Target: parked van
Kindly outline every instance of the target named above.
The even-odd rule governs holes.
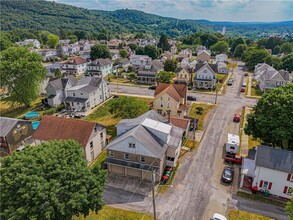
[[[226,145],[226,153],[235,154],[237,154],[239,148],[240,140],[239,136],[235,134],[230,134],[229,132],[228,137],[228,139]]]

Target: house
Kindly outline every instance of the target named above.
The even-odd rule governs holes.
[[[218,70],[217,64],[201,63],[200,63],[196,65],[196,70],[195,68],[196,75],[194,78],[193,82],[193,86],[194,88],[205,89],[214,89],[216,86],[216,80],[217,68]]]
[[[187,55],[187,58],[191,58],[192,54],[192,53],[191,49],[187,49],[189,48],[183,50],[178,54],[181,55]]]
[[[56,62],[45,66],[48,72],[47,77],[55,77],[55,73],[56,69],[60,69],[61,73],[62,71],[62,66],[63,64],[59,62]]]
[[[149,56],[145,55],[138,55],[132,54],[130,57],[130,63],[134,66],[140,66],[138,67],[144,66],[152,60]]]
[[[87,70],[87,74],[93,75],[97,75],[100,76],[105,77],[113,72],[113,62],[108,58],[104,59],[97,59],[93,61],[89,64],[88,63]]]
[[[191,69],[186,67],[184,68],[181,67],[176,70],[176,75],[177,75],[175,79],[174,77],[174,83],[177,84],[187,84],[187,85],[191,83],[192,76],[192,72]]]
[[[158,112],[160,114],[164,116],[168,115],[172,117],[182,117],[186,115],[187,111],[187,85],[183,84],[173,84],[161,83],[157,85],[154,95],[154,99],[152,104],[152,108]]]
[[[209,62],[209,61],[211,57],[211,53],[210,52],[206,50],[201,50],[203,51],[199,51],[197,54],[197,60],[200,62]]]
[[[200,51],[207,50],[207,48],[205,46],[201,45],[199,45],[196,49],[196,51],[197,55]]]
[[[225,54],[219,54],[217,55],[216,56],[216,63],[221,62],[227,62],[228,56]]]
[[[277,88],[277,87],[285,85],[289,83],[290,82],[289,73],[288,71],[280,70],[278,71],[276,70],[272,67],[266,64],[262,64],[264,65],[259,65],[256,67],[255,74],[255,79],[258,83],[260,90],[263,92],[267,91],[273,88]]]
[[[271,195],[277,196],[281,198],[290,199],[292,194],[293,184],[293,151],[284,150],[265,146],[258,146],[255,151],[253,156],[246,158],[242,161],[240,187],[246,189],[259,191],[263,191],[267,190]]]
[[[19,146],[26,144],[30,144],[33,131],[32,122],[27,120],[23,120],[5,117],[0,117],[0,123],[1,127],[0,132],[0,155],[1,157],[9,155],[15,151],[16,151]]]
[[[49,49],[43,50],[39,49],[35,51],[40,54],[41,56],[42,54],[43,60],[43,61],[47,62],[58,57],[57,50],[55,49]]]
[[[142,83],[151,84],[156,82],[156,77],[159,72],[163,70],[164,66],[161,62],[154,60],[156,61],[152,61],[148,62],[145,66],[139,68],[137,76],[137,82]]]
[[[109,89],[106,81],[101,78],[97,76],[93,76],[95,77],[83,77],[78,81],[76,85],[67,89],[66,90],[66,97],[64,101],[66,107],[70,108],[73,111],[77,111],[86,112],[101,103],[107,100],[110,96]]]
[[[164,61],[169,60],[173,58],[173,54],[172,53],[167,51],[167,52],[162,53],[160,56],[160,60],[163,62],[166,62]]]
[[[182,68],[186,67],[189,63],[189,58],[183,58],[180,64],[181,69]]]
[[[218,68],[218,73],[224,74],[228,74],[229,70],[227,67],[227,64],[223,62],[217,62]]]
[[[123,69],[127,72],[130,65],[130,61],[127,59],[123,59],[117,62],[118,65],[116,66],[119,68],[125,68]]]
[[[75,75],[84,74],[86,71],[87,61],[81,57],[78,56],[70,59],[63,63],[63,70],[64,70],[66,74],[71,74]]]
[[[90,61],[90,51],[80,51],[80,56],[87,61]]]
[[[19,45],[22,46],[32,45],[33,47],[39,49],[41,46],[40,42],[36,39],[27,39],[22,42],[19,42]]]
[[[44,104],[46,104],[50,106],[51,107],[55,107],[63,103],[66,97],[66,89],[70,88],[76,85],[77,83],[77,79],[72,75],[70,75],[64,78],[54,79],[54,78],[49,81],[47,86],[45,90],[46,92],[46,97],[44,101]]]
[[[84,157],[87,161],[89,166],[98,156],[105,147],[107,142],[106,141],[106,130],[105,126],[97,123],[80,120],[57,117],[53,116],[46,115],[42,117],[40,124],[32,136],[34,140],[35,145],[39,145],[43,142],[54,140],[67,140],[71,139],[76,141],[80,144],[84,151]]]
[[[155,176],[155,182],[160,182],[165,166],[175,167],[176,166],[182,143],[182,138],[184,130],[175,126],[170,123],[155,111],[151,110],[146,113],[134,119],[122,119],[116,126],[117,132],[117,136],[107,147],[107,158],[105,162],[107,165],[109,173],[112,173],[139,178],[143,180],[150,181],[152,180],[152,174],[151,170],[153,169]]]
[[[61,39],[63,40],[59,40],[59,44],[64,45],[69,45],[70,41],[69,39]]]
[[[172,54],[176,54],[177,52],[177,47],[178,46],[174,45],[170,47],[170,51]]]

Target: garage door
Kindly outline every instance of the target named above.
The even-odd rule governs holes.
[[[141,170],[129,168],[127,168],[127,175],[132,176],[138,177],[141,178]]]
[[[111,164],[110,165],[110,172],[112,172],[122,174],[124,175],[124,167],[118,166]]]

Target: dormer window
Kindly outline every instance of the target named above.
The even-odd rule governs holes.
[[[135,148],[135,144],[133,143],[129,143],[129,148]]]

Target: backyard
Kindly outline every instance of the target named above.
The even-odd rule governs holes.
[[[76,216],[71,219],[75,220],[121,220],[146,220],[150,220],[154,218],[152,216],[148,214],[135,212],[121,209],[110,207],[112,206],[104,206],[99,212],[98,214],[94,213],[95,212],[90,212],[89,216],[85,217],[81,216],[76,217]]]
[[[211,111],[215,106],[216,105],[208,104],[194,103],[190,111],[189,117],[198,119],[198,126],[197,130],[204,130],[204,122],[205,118],[209,111]],[[202,108],[203,109],[202,112],[200,112],[196,109],[198,108]],[[202,114],[197,114],[200,113]]]

